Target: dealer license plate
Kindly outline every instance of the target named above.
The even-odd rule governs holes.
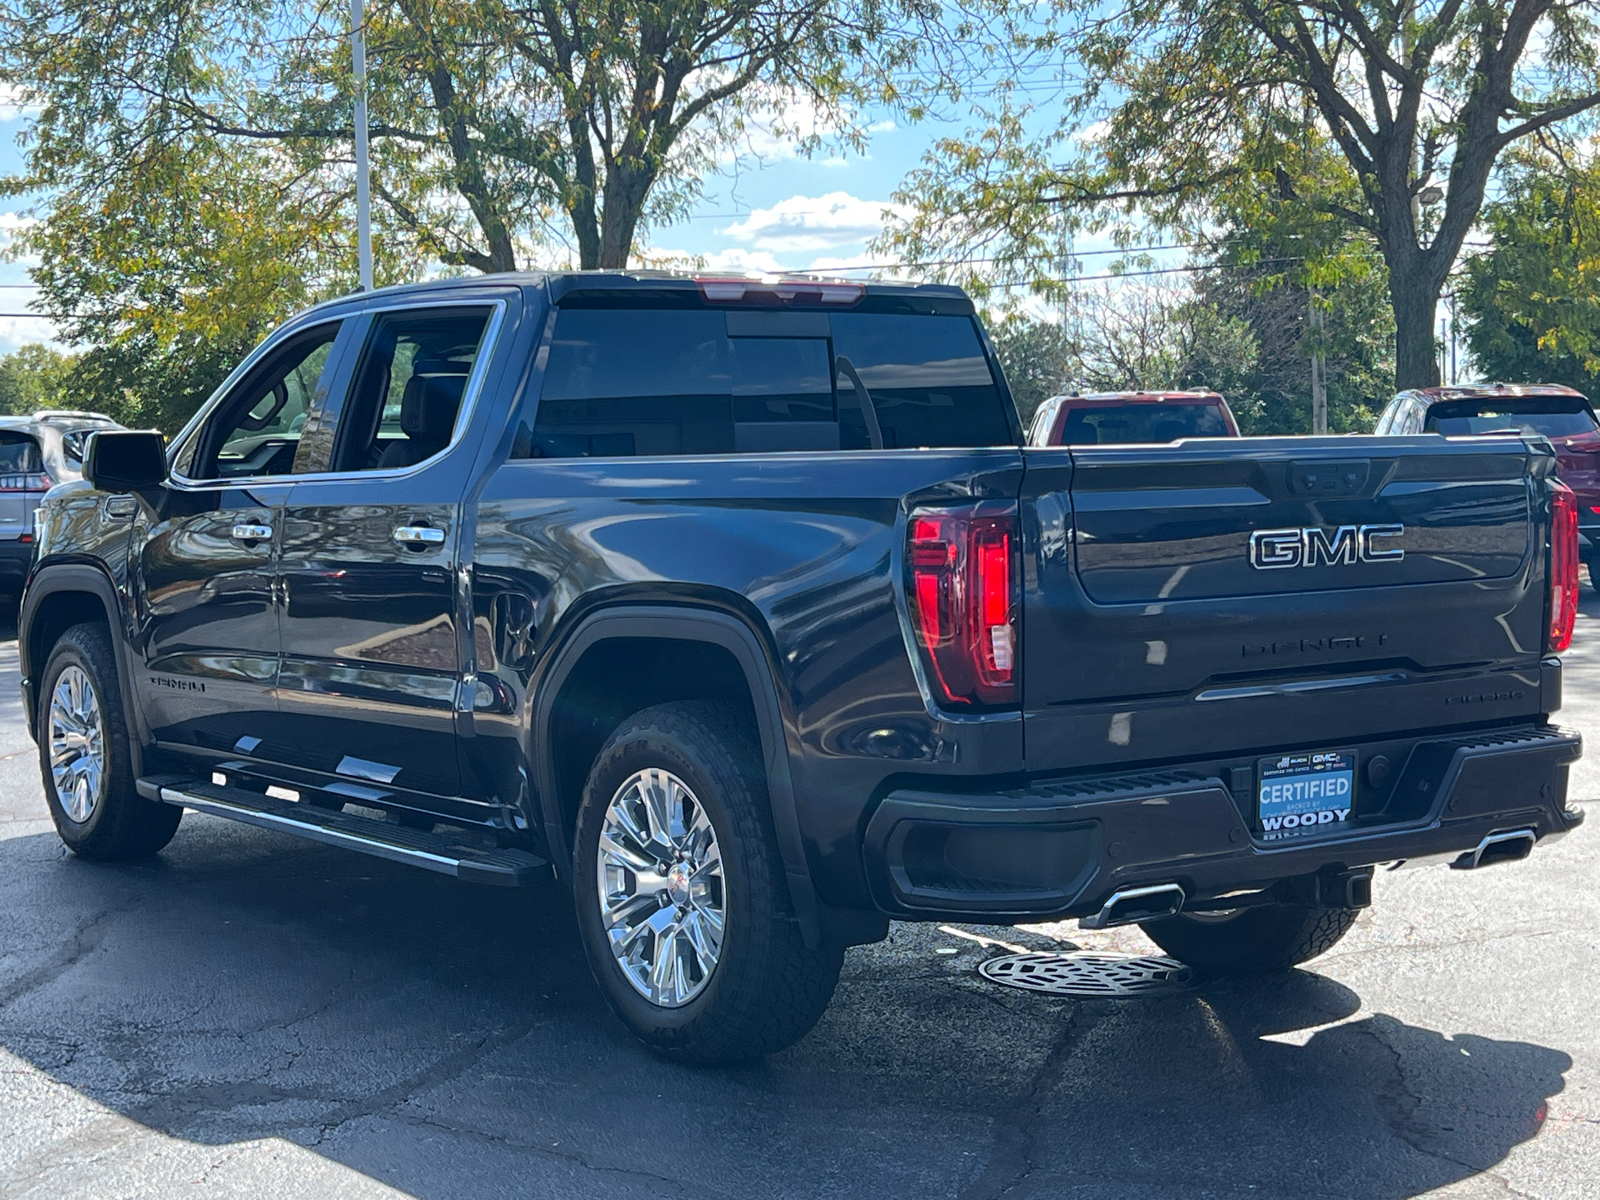
[[[1260,839],[1269,841],[1334,831],[1348,820],[1352,809],[1356,761],[1355,752],[1327,751],[1269,757],[1258,760],[1257,828]]]

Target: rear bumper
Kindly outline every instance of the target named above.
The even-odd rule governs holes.
[[[1289,879],[1401,860],[1453,860],[1476,851],[1491,835],[1528,830],[1540,846],[1580,825],[1585,814],[1566,805],[1567,767],[1581,755],[1581,736],[1556,727],[1533,726],[1418,742],[1396,784],[1387,808],[1411,798],[1418,814],[1402,821],[1376,813],[1357,817],[1340,833],[1267,844],[1252,835],[1247,794],[1237,801],[1220,778],[1198,772],[1165,770],[1050,783],[988,795],[952,794],[906,789],[888,793],[868,824],[863,850],[875,903],[891,915],[912,919],[1038,920],[1095,914],[1116,891],[1175,882],[1192,901]]]

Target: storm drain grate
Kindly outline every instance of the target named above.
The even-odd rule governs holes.
[[[980,964],[978,970],[986,978],[1001,985],[1057,995],[1111,998],[1139,996],[1180,988],[1192,981],[1191,968],[1173,959],[1157,956],[1137,956],[1088,952],[1066,953],[1034,952],[992,958]]]

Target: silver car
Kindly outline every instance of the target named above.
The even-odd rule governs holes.
[[[93,431],[124,428],[104,414],[64,410],[44,410],[25,416],[0,417],[0,594],[16,595],[20,591],[34,554],[34,510],[46,491],[57,483],[80,479],[86,440]]]

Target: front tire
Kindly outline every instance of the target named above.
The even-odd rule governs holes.
[[[1238,909],[1227,915],[1182,914],[1140,924],[1144,932],[1170,956],[1206,973],[1217,975],[1248,975],[1284,972],[1329,950],[1354,925],[1358,910],[1341,908],[1311,908],[1289,905],[1273,905]]]
[[[842,947],[806,948],[791,907],[753,734],[731,707],[705,701],[658,705],[634,715],[606,741],[589,774],[576,824],[573,877],[580,929],[592,970],[610,1007],[645,1045],[676,1060],[706,1064],[748,1060],[785,1048],[810,1032],[831,999],[842,963]]]
[[[69,627],[52,649],[40,678],[36,724],[43,784],[48,808],[62,841],[81,858],[109,861],[136,859],[154,854],[170,842],[182,818],[181,808],[140,798],[135,789],[129,736],[123,712],[116,661],[107,630],[100,624],[87,623]]]

